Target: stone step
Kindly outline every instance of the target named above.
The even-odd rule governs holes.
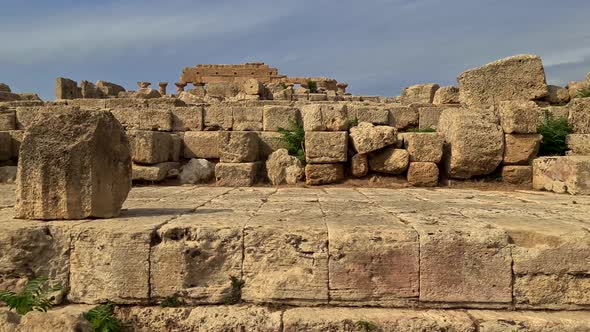
[[[541,309],[564,310],[590,309],[590,198],[535,192],[503,192],[449,189],[424,190],[420,189],[283,188],[163,187],[139,187],[132,190],[120,217],[111,219],[44,222],[13,219],[14,186],[0,186],[0,289],[19,288],[27,278],[46,276],[68,288],[67,301],[71,303],[92,304],[110,301],[116,304],[153,305],[175,296],[190,305],[225,303],[230,295],[241,292],[242,302],[254,304],[404,308]],[[232,288],[231,277],[243,280],[242,289]]]
[[[171,307],[156,307],[126,306],[115,308],[114,315],[126,331],[141,332],[166,331],[274,331],[278,332],[305,331],[359,331],[431,332],[448,331],[464,332],[515,331],[523,332],[544,331],[590,331],[590,311],[556,311],[548,312],[526,311],[478,310],[429,310],[364,308],[308,307],[288,308],[245,305],[229,306]],[[80,332],[92,331],[88,322],[82,317],[83,313],[94,307],[89,305],[72,305],[64,307],[54,308],[46,313],[32,312],[20,317],[13,312],[0,308],[0,332],[28,331],[61,332],[75,331]]]

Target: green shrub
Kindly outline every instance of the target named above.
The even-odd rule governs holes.
[[[546,111],[543,123],[539,126],[538,131],[542,136],[539,153],[540,156],[553,156],[564,155],[567,149],[566,140],[566,135],[573,133],[573,127],[568,122],[567,118],[564,117],[556,118],[550,112]]]
[[[278,131],[282,136],[281,138],[286,144],[289,155],[295,156],[303,163],[305,163],[305,148],[304,144],[305,140],[305,131],[301,122],[293,122],[290,124],[291,128],[290,130],[279,128]]]
[[[236,304],[240,302],[241,300],[241,295],[242,289],[245,283],[246,282],[234,276],[230,277],[231,282],[231,286],[230,293],[226,296],[225,296],[223,300],[224,304]]]
[[[586,89],[579,90],[576,95],[576,97],[581,98],[590,98],[590,88],[586,88]]]
[[[287,89],[287,85],[283,82],[280,82],[279,85],[281,88],[281,89],[285,90],[283,89]]]
[[[52,308],[54,297],[49,294],[64,289],[60,286],[50,287],[46,278],[37,278],[29,281],[22,291],[18,294],[7,290],[0,290],[0,301],[4,302],[12,310],[14,309],[19,315],[23,315],[33,310],[45,312]]]
[[[318,91],[318,87],[317,82],[311,80],[307,82],[307,89],[308,89],[310,93],[317,93]]]
[[[414,132],[425,133],[429,133],[436,132],[436,129],[430,128],[425,128],[421,129],[417,127],[415,127],[407,129],[407,132]]]
[[[95,307],[84,314],[84,318],[90,322],[92,327],[95,332],[121,332],[122,330],[119,322],[114,316],[113,311],[113,307],[111,303],[102,304]]]
[[[360,320],[361,321],[357,321],[355,324],[358,328],[365,332],[369,332],[376,331],[378,328],[377,324],[374,324],[376,323],[370,321]]]
[[[353,127],[358,126],[359,122],[358,118],[356,117],[352,118],[354,119],[348,120],[348,129],[351,129]]]

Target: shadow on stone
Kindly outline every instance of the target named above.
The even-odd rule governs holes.
[[[130,209],[125,209],[121,210],[121,215],[119,216],[123,218],[128,217],[137,217],[160,216],[175,215],[198,214],[209,214],[214,213],[233,212],[233,209],[202,209],[196,210],[193,208],[134,208]]]

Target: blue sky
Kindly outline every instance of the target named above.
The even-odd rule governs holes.
[[[182,68],[200,63],[239,63],[249,61],[262,61],[279,68],[280,73],[295,76],[328,76],[350,84],[348,90],[356,94],[397,96],[405,85],[434,82],[444,85],[456,84],[456,78],[463,70],[511,55],[525,53],[539,54],[544,60],[548,83],[564,85],[569,81],[583,79],[590,70],[590,1],[586,0],[349,0],[327,1],[317,0],[265,1],[111,0],[92,1],[54,0],[50,1],[0,0],[0,82],[8,83],[16,92],[37,92],[45,99],[54,99],[54,78],[61,76],[77,80],[108,80],[135,90],[137,81],[177,81]]]

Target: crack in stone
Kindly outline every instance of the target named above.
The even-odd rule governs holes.
[[[320,198],[318,194],[316,194],[317,198],[317,202],[319,207],[322,214],[322,218],[326,231],[327,238],[326,239],[326,246],[327,258],[326,262],[327,280],[327,300],[328,306],[331,302],[331,298],[330,279],[330,262],[331,258],[330,253],[330,233],[326,217],[326,213],[322,206]],[[324,193],[329,194],[325,189],[321,189]]]

